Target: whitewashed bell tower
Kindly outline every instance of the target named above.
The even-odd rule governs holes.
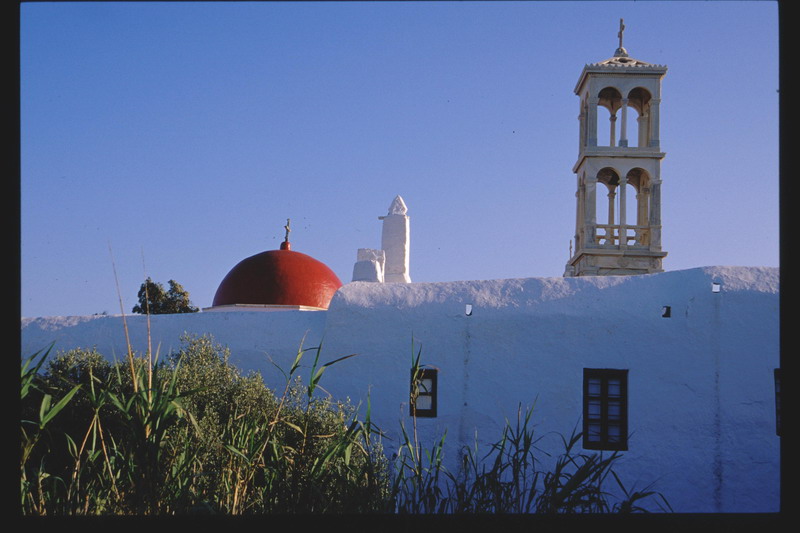
[[[647,274],[663,271],[662,260],[668,254],[661,249],[661,161],[666,154],[660,150],[659,119],[661,96],[661,81],[667,70],[667,66],[650,64],[630,57],[622,45],[625,25],[620,19],[619,46],[611,59],[585,66],[574,90],[580,101],[579,157],[573,168],[577,178],[576,207],[576,229],[574,237],[574,251],[570,245],[571,256],[566,266],[564,276],[621,275]]]

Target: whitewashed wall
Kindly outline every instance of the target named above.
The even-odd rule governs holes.
[[[395,449],[401,420],[409,427],[408,398],[412,343],[422,350],[422,362],[439,368],[438,418],[417,420],[420,436],[427,447],[446,430],[447,456],[453,464],[461,445],[471,444],[476,433],[483,445],[498,438],[505,419],[515,421],[519,407],[535,406],[533,418],[542,448],[554,454],[561,450],[561,438],[580,428],[583,368],[629,368],[629,447],[617,469],[625,482],[641,489],[654,480],[677,512],[770,512],[779,510],[779,439],[776,435],[773,371],[779,364],[779,297],[778,268],[709,267],[643,276],[582,278],[538,278],[463,282],[402,284],[350,283],[339,289],[327,312],[239,313],[210,313],[152,316],[152,337],[164,353],[178,346],[181,333],[209,333],[232,350],[232,361],[244,370],[259,369],[269,385],[276,387],[282,378],[266,356],[287,369],[304,334],[306,347],[323,341],[323,362],[355,352],[359,355],[330,367],[320,384],[334,396],[365,404],[369,394],[374,421],[387,431],[386,448]],[[124,334],[120,317],[53,317],[22,320],[22,353],[27,355],[55,340],[57,350],[95,346],[103,354],[124,354]],[[134,347],[146,347],[145,317],[127,317]],[[671,318],[662,318],[662,306],[671,306]],[[721,292],[712,292],[712,282],[720,283]],[[472,304],[472,316],[465,315],[465,304]]]

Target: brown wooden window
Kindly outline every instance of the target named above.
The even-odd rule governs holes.
[[[433,368],[427,368],[425,369],[419,369],[415,380],[412,372],[410,411],[411,416],[422,417],[437,417],[437,399],[438,389],[437,384],[438,370]]]
[[[608,369],[584,369],[583,390],[583,448],[599,450],[627,450],[628,419],[627,412],[627,382],[628,370]]]

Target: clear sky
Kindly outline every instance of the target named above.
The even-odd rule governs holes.
[[[713,265],[779,266],[778,166],[778,5],[769,1],[703,2],[521,2],[230,2],[24,3],[20,5],[21,243],[21,316],[119,314],[114,266],[127,314],[146,275],[164,284],[173,278],[187,289],[195,306],[210,307],[218,284],[236,263],[248,256],[280,246],[287,217],[292,219],[292,247],[327,263],[345,283],[350,281],[358,248],[380,248],[380,221],[395,195],[403,196],[411,217],[411,275],[413,282],[562,276],[575,228],[575,164],[578,150],[578,100],[573,91],[583,66],[613,56],[620,17],[625,19],[624,45],[632,58],[669,66],[662,88],[661,120],[663,245],[666,271]]]

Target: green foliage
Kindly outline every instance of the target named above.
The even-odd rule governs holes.
[[[45,378],[49,386],[58,388],[59,384],[55,379],[62,381],[61,386],[65,383],[88,384],[92,375],[100,379],[105,379],[111,371],[111,365],[105,357],[94,349],[86,349],[79,348],[60,353],[55,357],[48,360]]]
[[[37,353],[25,360],[21,368],[21,378],[20,395],[23,405],[21,422],[20,455],[20,501],[23,512],[42,515],[47,514],[48,502],[63,480],[48,473],[43,460],[32,460],[32,458],[40,458],[48,453],[51,422],[69,403],[81,386],[75,386],[57,396],[54,404],[54,396],[41,385],[38,378],[38,372],[49,354],[51,347]]]
[[[542,470],[537,459],[539,438],[535,434],[532,421],[533,408],[526,409],[523,416],[521,405],[515,423],[506,420],[500,439],[491,445],[488,453],[481,458],[477,444],[462,449],[460,467],[457,473],[449,472],[444,465],[445,434],[435,440],[429,449],[424,449],[417,436],[416,419],[412,408],[413,430],[410,434],[402,424],[402,441],[395,457],[392,485],[392,500],[394,511],[400,513],[559,513],[617,513],[646,512],[647,508],[636,503],[648,498],[656,498],[660,510],[671,510],[666,499],[649,486],[640,491],[628,490],[612,468],[621,455],[617,452],[605,457],[600,453],[583,454],[574,452],[573,448],[583,435],[574,432],[569,440],[562,438],[564,452],[558,456],[551,471]],[[410,400],[413,404],[419,389],[418,380],[422,368],[420,348],[416,352],[412,341],[411,373],[412,381]],[[603,488],[608,476],[613,477],[622,495],[619,499]]]
[[[314,394],[324,370],[343,358],[320,365],[320,348],[300,350],[280,398],[267,388],[258,374],[241,375],[229,361],[230,353],[207,336],[183,338],[183,347],[152,368],[143,356],[111,365],[94,350],[74,350],[56,355],[44,368],[44,356],[34,366],[32,357],[23,367],[21,387],[23,446],[21,465],[21,506],[24,514],[172,514],[210,512],[235,515],[272,512],[373,512],[385,509],[388,492],[387,465],[370,423],[358,421],[356,407]],[[297,376],[304,353],[316,350],[308,386]]]
[[[192,313],[200,311],[197,307],[192,306],[189,298],[189,294],[180,284],[173,280],[169,280],[169,290],[165,290],[162,284],[154,282],[148,277],[142,284],[138,293],[138,299],[139,303],[133,307],[132,312],[142,314],[161,314]]]
[[[303,349],[302,344],[288,373],[284,373],[286,382],[276,410],[267,427],[272,439],[265,455],[267,483],[259,488],[261,497],[255,512],[308,513],[357,513],[383,511],[387,508],[388,490],[388,465],[369,419],[369,407],[365,423],[358,420],[356,408],[348,403],[315,395],[324,371],[331,366],[352,356],[344,356],[320,365],[321,346]],[[298,373],[303,359],[307,352],[314,352],[314,360],[311,366],[308,381],[305,385]]]
[[[501,437],[482,458],[477,445],[463,450],[460,471],[451,474],[444,466],[445,433],[426,450],[417,439],[416,420],[410,433],[401,424],[402,440],[391,466],[383,452],[380,430],[371,423],[369,400],[363,421],[357,407],[319,394],[321,378],[327,369],[353,354],[321,363],[321,346],[299,349],[286,377],[282,393],[268,389],[257,372],[243,376],[230,362],[230,352],[208,336],[185,336],[180,350],[170,354],[160,363],[151,366],[149,357],[132,357],[125,362],[111,364],[94,350],[78,349],[60,353],[44,364],[49,350],[34,355],[22,365],[20,394],[22,402],[20,508],[25,515],[148,515],[202,513],[234,515],[276,513],[549,513],[645,511],[645,499],[662,497],[649,487],[638,491],[627,489],[612,468],[620,455],[583,454],[572,452],[580,434],[564,440],[565,449],[549,472],[540,470],[532,421],[532,410],[520,411],[515,424],[507,421]],[[604,486],[612,478],[623,495],[615,504]],[[412,348],[412,377],[421,369],[420,352]],[[303,365],[310,351],[313,361]],[[300,374],[308,368],[306,381]]]

